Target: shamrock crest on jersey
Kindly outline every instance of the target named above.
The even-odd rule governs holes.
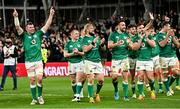
[[[145,47],[145,43],[143,43],[142,42],[141,47]]]
[[[125,44],[124,43],[124,40],[120,40],[117,42],[121,45]]]
[[[34,45],[36,44],[36,40],[34,39],[32,39],[31,44]]]
[[[171,41],[171,38],[168,38],[167,43],[168,41],[168,45]]]

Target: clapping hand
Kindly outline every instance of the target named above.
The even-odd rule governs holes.
[[[174,37],[175,35],[173,30],[171,28],[168,32],[168,36]]]
[[[78,51],[79,52],[77,48],[74,48],[73,50],[73,54],[76,55],[78,55]]]

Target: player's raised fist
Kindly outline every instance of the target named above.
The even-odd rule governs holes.
[[[18,14],[15,8],[14,9],[13,16],[16,17],[18,17]]]
[[[151,20],[154,20],[153,14],[150,12],[149,11],[149,16]]]
[[[50,15],[52,15],[53,16],[55,12],[54,8],[52,6],[50,9]]]

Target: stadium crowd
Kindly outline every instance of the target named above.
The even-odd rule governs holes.
[[[64,58],[63,53],[64,45],[71,39],[69,33],[70,30],[75,29],[76,29],[82,32],[79,34],[83,35],[83,24],[76,24],[70,20],[69,20],[64,17],[63,17],[61,22],[60,24],[56,24],[54,21],[50,28],[48,32],[43,36],[43,41],[41,41],[45,44],[48,51],[48,62],[57,62],[68,61]],[[12,38],[12,39],[18,50],[18,63],[24,63],[24,57],[23,46],[20,37],[19,38],[13,24],[11,24],[6,27],[7,28],[2,28],[0,32],[0,63],[3,63],[2,50],[2,49],[5,44],[5,39],[8,37]],[[121,16],[118,17],[112,16],[108,19],[105,19],[97,21],[95,21],[91,18],[87,18],[87,22],[92,22],[95,24],[96,28],[96,33],[105,38],[106,43],[107,45],[108,38],[109,36],[112,32],[114,27],[113,26],[116,20],[117,19],[123,17]],[[157,33],[161,28],[163,22],[166,20],[170,22],[172,27],[175,29],[176,36],[179,38],[180,36],[180,30],[178,26],[178,17],[177,12],[173,11],[168,12],[170,13],[167,12],[163,15],[158,14],[154,14],[155,19],[154,22],[154,26]],[[102,57],[108,60],[109,62],[111,59],[111,53],[108,51],[102,53]],[[133,24],[135,23],[135,20],[132,18],[124,17],[126,25]],[[143,18],[139,18],[139,20],[136,24],[140,22],[142,23],[146,23],[144,19]],[[39,29],[40,28],[42,24],[36,24],[36,29]],[[177,50],[177,53],[179,54],[179,50]],[[179,55],[176,55],[178,56],[179,58]]]

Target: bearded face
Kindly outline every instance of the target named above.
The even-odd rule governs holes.
[[[28,25],[26,26],[26,30],[29,34],[33,34],[35,31],[34,25],[32,23],[31,25]]]

